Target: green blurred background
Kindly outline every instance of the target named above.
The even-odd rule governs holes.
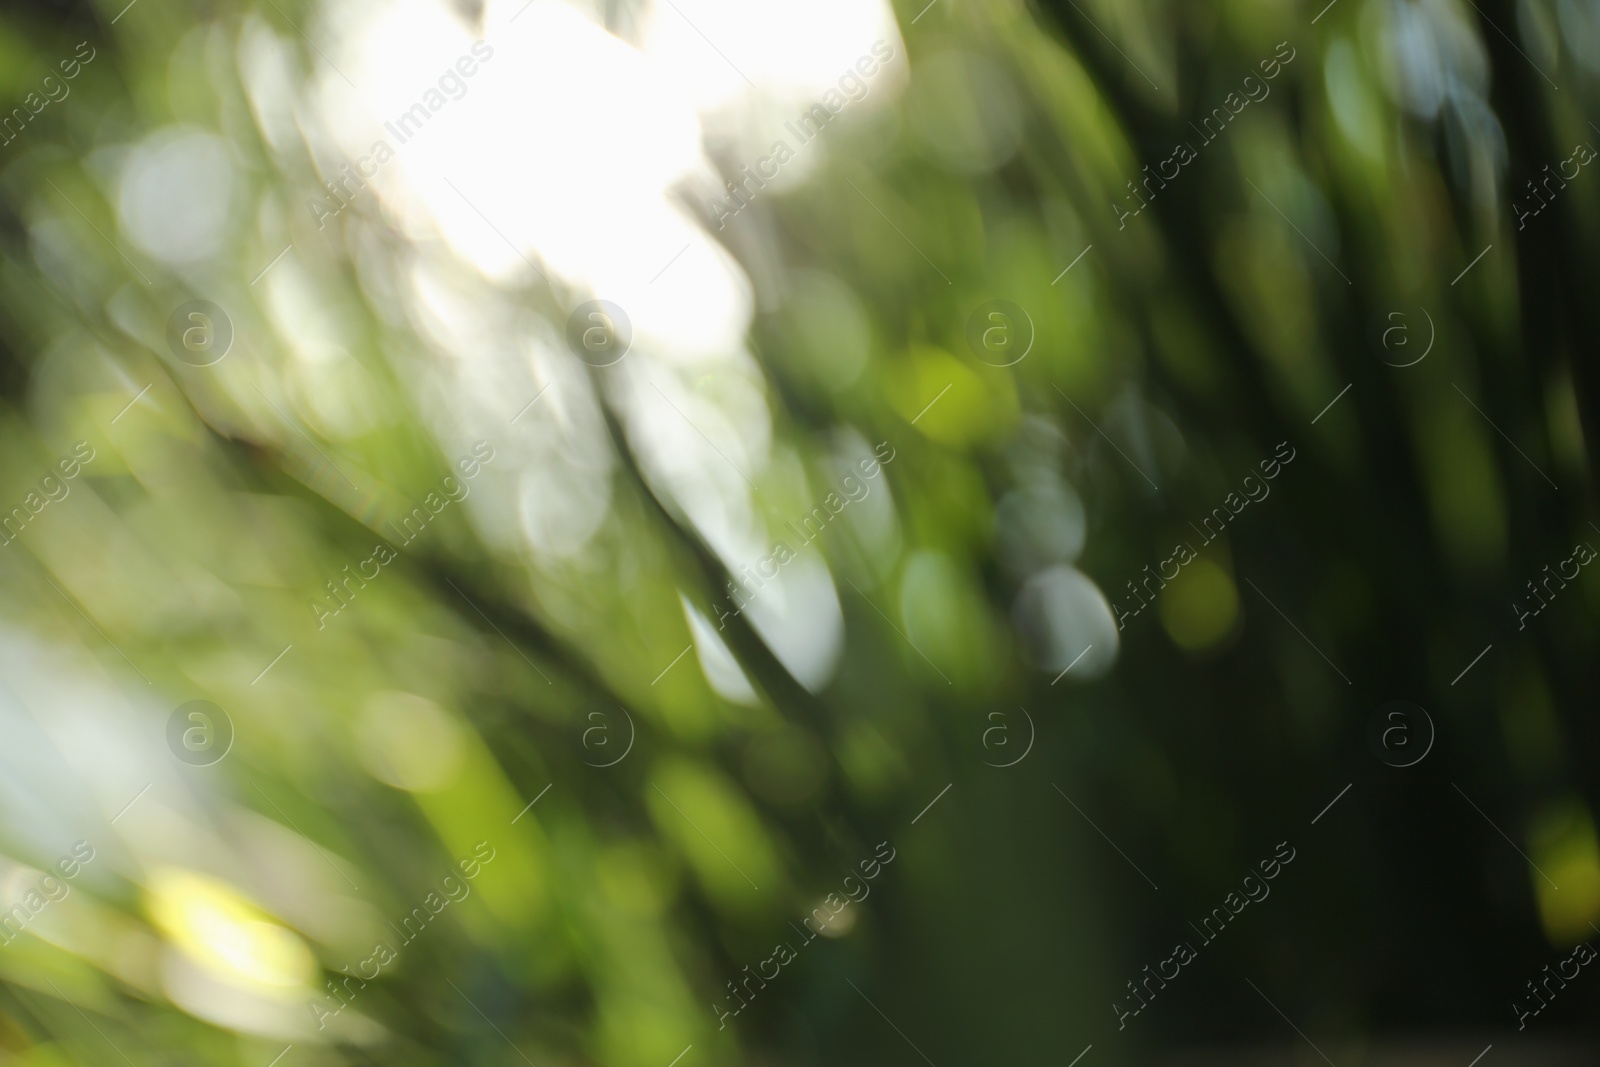
[[[996,1063],[1389,1062],[1593,1062],[1600,980],[1584,973],[1518,1030],[1528,982],[1600,931],[1597,575],[1547,581],[1600,536],[1590,498],[1600,394],[1594,286],[1600,207],[1593,176],[1600,0],[1121,0],[778,4],[114,0],[7,5],[0,29],[0,389],[3,628],[0,634],[1,1059],[13,1063],[422,1064]],[[1190,931],[1284,841],[1296,856],[1212,946]],[[1187,940],[1200,956],[1135,1018],[1129,984]],[[1385,707],[1422,706],[1395,750]]]

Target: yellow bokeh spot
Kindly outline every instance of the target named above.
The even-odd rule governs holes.
[[[913,346],[906,359],[894,365],[888,385],[889,400],[896,411],[926,437],[945,445],[962,445],[999,436],[1011,429],[1018,417],[1018,403],[1012,377],[1009,371],[985,368],[978,371],[943,350],[928,346]]]
[[[1569,801],[1543,809],[1534,821],[1530,838],[1530,853],[1539,870],[1530,870],[1530,878],[1537,895],[1542,926],[1551,943],[1563,947],[1587,940],[1594,934],[1590,922],[1600,922],[1600,851],[1593,822],[1580,803]]]
[[[314,973],[316,964],[307,946],[295,933],[272,920],[227,883],[187,870],[165,867],[156,871],[147,886],[147,906],[153,922],[174,945],[219,977],[232,984],[267,991],[279,991],[308,984]]]
[[[1220,643],[1231,633],[1238,618],[1239,606],[1236,588],[1230,576],[1219,566],[1205,559],[1195,559],[1185,566],[1160,594],[1159,612],[1163,626],[1178,647],[1191,652],[1205,651]]]

